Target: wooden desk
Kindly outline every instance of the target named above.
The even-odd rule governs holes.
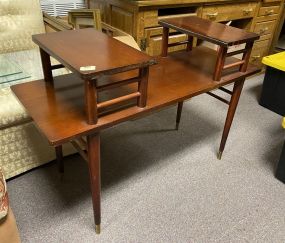
[[[101,213],[100,196],[100,131],[125,121],[135,118],[145,116],[151,112],[187,99],[234,82],[236,88],[230,102],[230,106],[223,138],[227,137],[230,126],[228,117],[233,118],[236,105],[238,101],[242,85],[245,78],[260,71],[255,67],[250,65],[246,72],[236,72],[236,70],[229,69],[219,82],[213,81],[212,76],[215,65],[217,54],[216,52],[205,47],[198,47],[189,52],[182,52],[169,55],[167,58],[158,58],[158,64],[150,67],[148,94],[148,100],[146,106],[142,108],[133,106],[99,117],[97,123],[91,125],[87,123],[84,111],[84,91],[82,81],[79,77],[73,74],[56,77],[53,84],[42,80],[12,86],[13,91],[27,110],[40,130],[48,139],[51,145],[60,148],[60,145],[69,141],[85,146],[87,150],[79,150],[82,157],[88,161],[90,177],[96,232],[100,232]],[[123,78],[130,78],[137,75],[136,71],[132,71],[117,75],[108,77],[99,77],[101,83],[112,83]],[[113,92],[125,93],[136,90],[136,86],[132,83],[122,89]],[[61,153],[57,151],[57,158],[61,163]],[[231,57],[226,61],[229,63],[237,61]],[[109,92],[100,98],[104,100],[111,93]]]
[[[133,36],[142,50],[151,55],[156,56],[161,54],[162,32],[162,28],[157,22],[170,18],[186,16],[196,16],[216,22],[224,22],[232,21],[232,26],[254,32],[262,36],[254,45],[250,59],[250,63],[261,66],[261,61],[264,56],[268,55],[270,47],[276,27],[280,20],[280,16],[284,7],[284,0],[86,0],[90,8],[99,8],[101,11],[101,15],[104,22],[123,30]],[[172,32],[170,42],[185,41],[187,36],[178,32]],[[185,49],[186,45],[170,47],[170,51],[176,51],[180,49]]]

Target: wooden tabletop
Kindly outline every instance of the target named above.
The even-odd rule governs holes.
[[[92,28],[86,28],[86,29],[62,31],[53,33],[34,35],[32,38],[35,43],[46,52],[72,71],[74,73],[78,75],[84,79],[89,78],[94,78],[103,74],[111,74],[137,68],[151,65],[155,63],[155,59],[115,39],[110,37],[103,33]],[[80,67],[84,67],[87,66],[96,66],[96,71],[80,71]]]
[[[240,44],[259,39],[259,35],[237,28],[214,22],[194,16],[188,17],[175,18],[164,20],[160,20],[159,23],[160,25],[185,33],[203,40],[209,41],[209,42],[223,46],[230,46]]]
[[[150,112],[200,94],[227,84],[261,71],[250,64],[246,72],[235,72],[229,69],[227,74],[218,82],[212,80],[212,75],[216,60],[216,52],[205,47],[201,46],[193,49],[191,52],[180,52],[171,54],[166,58],[158,58],[159,64],[150,67],[147,107],[141,108],[134,106],[99,117],[97,124],[89,126],[86,122],[84,110],[84,89],[81,79],[72,74],[58,77],[55,78],[54,87],[42,80],[12,86],[13,91],[24,106],[33,119],[35,123],[48,139],[51,145],[60,145],[74,138],[98,131],[133,118],[144,115]],[[120,79],[137,75],[134,71],[118,75],[116,75],[111,79],[103,78],[98,81],[102,83],[109,82],[113,82]],[[116,92],[125,93],[136,90],[135,85],[130,85],[124,89],[118,88]],[[236,61],[234,58],[227,58],[229,63]],[[113,95],[108,90],[105,95],[108,96]]]

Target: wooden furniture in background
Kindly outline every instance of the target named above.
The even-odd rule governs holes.
[[[268,54],[276,27],[278,23],[284,4],[284,0],[177,0],[173,1],[167,0],[155,0],[157,1],[145,0],[136,1],[130,0],[85,0],[90,8],[100,8],[104,21],[113,26],[120,28],[133,36],[143,51],[151,55],[158,56],[161,52],[162,28],[158,23],[159,20],[176,17],[196,16],[213,21],[222,22],[232,21],[231,25],[240,28],[257,33],[262,37],[254,44],[250,59],[250,62],[261,67],[261,61],[263,56]],[[180,33],[172,30],[169,41],[169,43],[188,40],[186,35]],[[169,47],[169,51],[173,51],[186,48],[186,45]]]
[[[67,30],[71,30],[72,28],[72,26],[67,23],[67,22],[60,18],[58,18],[51,16],[48,14],[44,12],[43,13],[43,18],[45,26],[46,31],[47,33],[60,31]]]
[[[96,29],[102,31],[101,20],[100,10],[98,9],[91,9],[93,10],[87,9],[79,9],[77,10],[72,10],[68,12],[68,23],[72,25],[74,29],[79,29],[88,27],[92,27]]]
[[[281,51],[285,51],[285,17],[285,7],[283,4],[283,10],[281,15],[280,18],[279,24],[275,31],[274,38],[272,43],[271,50],[272,53],[276,53]],[[282,49],[278,48],[278,42],[279,42],[282,37],[282,44],[283,48]]]

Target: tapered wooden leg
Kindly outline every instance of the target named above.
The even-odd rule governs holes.
[[[181,116],[183,105],[183,100],[182,102],[178,102],[177,110],[176,123],[176,130],[180,129],[179,128],[180,120],[181,120]]]
[[[63,154],[62,151],[62,145],[57,146],[55,147],[56,157],[57,162],[58,166],[58,169],[59,173],[63,174],[64,172]]]
[[[101,188],[100,167],[100,137],[99,133],[94,133],[96,134],[89,135],[87,136],[88,158],[88,163],[90,179],[93,206],[95,225],[95,230],[98,235],[100,233],[101,215]]]
[[[221,159],[225,146],[227,139],[231,126],[235,113],[238,103],[245,79],[241,79],[243,80],[236,81],[234,85],[233,92],[230,102],[226,119],[223,132],[219,150],[218,155],[218,159]]]

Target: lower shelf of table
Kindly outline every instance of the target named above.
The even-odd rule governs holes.
[[[83,81],[72,74],[61,76],[55,78],[54,86],[49,85],[42,80],[25,83],[12,86],[13,91],[31,116],[36,124],[52,145],[57,145],[62,144],[74,138],[89,134],[110,127],[114,125],[151,112],[178,102],[220,87],[259,72],[259,69],[250,65],[245,73],[237,72],[233,70],[227,70],[227,74],[219,82],[211,80],[216,60],[216,52],[204,47],[198,47],[189,52],[185,52],[175,53],[168,57],[158,59],[158,64],[150,67],[147,107],[141,108],[134,106],[108,114],[100,116],[96,125],[90,125],[86,123]],[[113,82],[119,79],[135,76],[134,72],[129,72],[109,78],[103,78],[98,82]],[[122,93],[133,92],[136,88],[132,84],[119,90],[105,92],[105,96],[112,96],[116,93]],[[233,62],[237,59],[229,59],[228,62]]]

